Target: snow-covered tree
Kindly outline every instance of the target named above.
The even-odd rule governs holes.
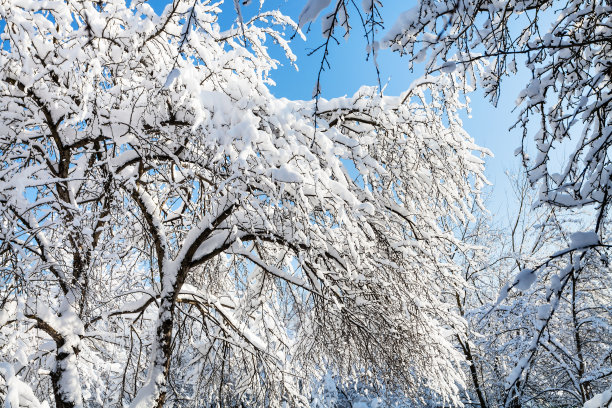
[[[485,248],[479,257],[472,255],[465,260],[466,287],[457,295],[458,306],[468,322],[468,332],[458,339],[460,349],[465,355],[470,381],[467,390],[472,402],[481,407],[494,406],[581,406],[596,394],[605,391],[611,384],[612,362],[610,358],[611,346],[610,335],[612,320],[610,306],[612,293],[609,286],[610,274],[605,249],[589,250],[577,270],[569,272],[566,289],[558,296],[562,274],[581,251],[567,251],[575,237],[572,231],[585,229],[584,223],[590,220],[583,212],[561,212],[554,208],[530,208],[535,194],[524,174],[511,180],[519,207],[516,215],[501,229],[485,225],[492,222],[483,214],[477,214],[476,222],[466,227],[466,239]],[[503,303],[498,302],[499,293],[506,290],[508,282],[516,284]],[[528,268],[543,264],[536,274]],[[550,254],[566,255],[551,259]]]
[[[304,102],[273,97],[268,74],[278,63],[268,55],[267,44],[275,41],[294,61],[282,29],[299,30],[299,25],[277,11],[261,10],[251,18],[242,17],[230,28],[219,27],[220,3],[173,0],[158,16],[146,2],[0,1],[2,25],[0,59],[0,307],[0,392],[7,406],[130,406],[139,407],[227,405],[308,406],[314,380],[329,372],[369,388],[401,393],[408,398],[457,402],[463,378],[458,366],[462,356],[452,347],[453,329],[465,323],[442,292],[464,285],[459,267],[446,254],[465,245],[453,232],[466,221],[484,183],[482,153],[460,126],[459,77],[445,73],[418,82],[399,97],[383,96],[377,88],[361,88],[353,97]]]
[[[458,72],[467,83],[481,86],[495,105],[501,92],[513,92],[503,84],[522,69],[531,75],[517,95],[518,117],[515,126],[523,129],[523,141],[516,153],[521,155],[531,183],[540,187],[535,203],[559,209],[589,207],[593,214],[589,232],[565,231],[565,249],[552,253],[518,272],[505,289],[517,289],[539,276],[545,280],[549,291],[544,298],[551,307],[548,313],[540,309],[541,322],[532,334],[526,355],[517,362],[517,370],[510,376],[507,388],[511,395],[504,403],[511,404],[518,399],[510,391],[520,392],[517,381],[524,379],[546,338],[545,333],[568,297],[574,299],[574,285],[590,280],[586,277],[595,268],[609,287],[610,277],[604,264],[594,267],[592,260],[602,256],[609,240],[608,232],[611,180],[610,145],[612,141],[612,57],[611,26],[612,4],[605,0],[520,0],[503,2],[486,0],[421,0],[384,28],[379,11],[385,2],[381,0],[365,0],[360,7],[347,0],[326,1],[309,0],[301,13],[300,24],[304,26],[316,20],[321,13],[323,33],[326,41],[323,47],[322,68],[327,61],[328,46],[337,35],[351,30],[351,15],[360,14],[368,42],[367,52],[374,56],[383,48],[405,54],[411,69],[415,63],[422,63],[426,74]],[[587,310],[594,305],[577,296],[575,310]],[[590,394],[586,386],[580,385],[575,391],[583,403]],[[556,266],[558,274],[545,272],[551,266]],[[561,243],[564,237],[561,233],[557,238]]]

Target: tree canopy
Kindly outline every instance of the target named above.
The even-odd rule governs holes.
[[[229,28],[218,25],[219,4],[209,1],[173,1],[158,15],[147,3],[116,0],[102,3],[74,1],[36,2],[7,1],[0,4],[3,48],[0,52],[0,274],[1,395],[7,406],[124,406],[140,407],[224,405],[309,406],[313,380],[330,371],[378,389],[400,392],[408,398],[457,402],[463,378],[451,334],[466,324],[442,293],[464,282],[450,253],[469,248],[455,235],[455,228],[469,221],[484,183],[482,153],[458,121],[460,77],[444,74],[427,77],[397,97],[382,95],[380,89],[364,87],[351,97],[312,101],[292,101],[272,96],[268,88],[270,71],[278,65],[266,49],[274,41],[293,59],[281,29],[299,30],[299,25],[277,11],[264,11]]]

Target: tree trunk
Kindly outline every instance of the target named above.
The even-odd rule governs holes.
[[[159,395],[155,404],[156,408],[162,408],[166,398],[166,384],[170,366],[172,334],[174,307],[175,306],[173,293],[162,298],[159,314],[160,320],[156,335],[159,349],[156,355],[155,368],[157,370],[161,369],[161,373],[163,373],[163,380]]]
[[[574,339],[576,348],[576,357],[578,360],[578,365],[577,369],[578,371],[579,391],[581,395],[582,404],[584,404],[593,397],[593,395],[589,381],[582,382],[585,372],[585,366],[582,348],[582,341],[579,330],[579,324],[576,303],[577,302],[576,295],[576,290],[577,278],[574,273],[572,276],[572,301],[571,305],[572,311],[572,318]]]
[[[78,408],[83,407],[78,371],[76,367],[76,353],[68,346],[58,344],[58,349],[56,355],[56,366],[50,374],[53,389],[56,408]]]
[[[479,403],[481,408],[487,408],[487,404],[482,391],[476,368],[474,359],[470,349],[469,341],[466,341],[465,346],[465,350],[464,348],[466,358],[470,364],[469,366],[470,372]]]
[[[161,299],[158,317],[158,322],[155,335],[155,339],[152,362],[147,382],[139,391],[131,404],[131,408],[163,408],[166,398],[166,392],[167,378],[169,374],[172,340],[173,317],[175,304],[174,293],[166,293]]]

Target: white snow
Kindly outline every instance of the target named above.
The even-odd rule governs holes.
[[[536,272],[532,269],[526,268],[519,273],[513,285],[518,289],[524,292],[528,290],[536,280],[537,278]]]
[[[164,89],[169,89],[180,75],[181,75],[181,72],[179,68],[174,68],[168,75],[166,80],[163,86]]]
[[[583,408],[608,408],[612,406],[612,388],[596,395],[591,399],[586,402],[583,406]]]
[[[300,28],[311,22],[315,21],[321,12],[323,10],[331,4],[331,0],[309,0],[303,8],[298,19]]]
[[[440,69],[442,72],[447,73],[451,73],[455,71],[456,67],[456,62],[454,61],[448,61],[444,63],[443,63]]]
[[[570,245],[570,249],[578,249],[596,245],[600,243],[599,237],[597,233],[593,231],[589,231],[587,232],[576,232],[570,235],[570,239],[571,243]]]

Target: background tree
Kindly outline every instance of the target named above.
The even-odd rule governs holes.
[[[587,223],[592,233],[571,235],[573,231],[557,231],[559,243],[565,241],[565,252],[553,252],[533,269],[523,269],[506,289],[514,288],[538,275],[547,282],[546,300],[552,307],[549,313],[541,309],[543,318],[531,338],[535,339],[526,350],[527,360],[521,360],[507,385],[506,406],[521,398],[513,392],[520,392],[540,346],[556,311],[570,298],[569,304],[581,301],[572,294],[582,275],[596,268],[609,280],[605,265],[596,266],[589,260],[598,259],[606,251],[608,236],[606,228],[610,203],[610,145],[611,137],[610,108],[612,81],[612,45],[610,31],[611,3],[603,0],[583,1],[530,0],[507,2],[455,0],[446,2],[423,0],[400,15],[381,37],[375,37],[378,28],[383,27],[379,11],[384,1],[365,1],[360,9],[353,2],[338,0],[322,16],[323,32],[326,39],[323,49],[322,68],[327,61],[328,44],[336,39],[337,34],[351,31],[350,12],[359,14],[367,33],[368,51],[375,57],[379,49],[387,48],[405,55],[412,69],[414,63],[423,63],[426,74],[438,72],[460,72],[466,82],[481,86],[494,105],[503,89],[504,79],[515,75],[522,64],[532,74],[517,98],[519,112],[516,125],[524,130],[520,153],[531,183],[540,187],[535,203],[558,209],[580,209],[587,206],[593,209],[592,223]],[[304,25],[314,21],[330,2],[309,0],[300,17],[300,24]],[[582,383],[574,391],[582,402],[591,394]],[[560,275],[543,273],[553,266],[560,269]],[[499,300],[505,299],[507,291],[503,290]],[[576,311],[590,308],[575,305]]]
[[[492,220],[484,214],[477,215],[477,222],[465,230],[468,241],[481,244],[484,249],[476,256],[465,257],[467,285],[458,297],[458,304],[468,322],[469,331],[457,340],[470,365],[466,369],[472,380],[468,387],[472,402],[482,406],[529,406],[533,404],[544,406],[581,406],[597,393],[605,391],[610,384],[610,343],[608,334],[610,327],[610,295],[608,266],[601,261],[608,256],[604,253],[590,252],[583,268],[569,278],[569,287],[555,303],[554,282],[561,284],[559,270],[567,269],[567,262],[573,259],[550,259],[550,253],[568,254],[567,248],[572,246],[572,231],[588,229],[588,217],[581,211],[566,212],[543,207],[532,208],[530,204],[536,193],[530,186],[525,173],[511,179],[516,201],[520,203],[517,213],[504,227],[492,228]],[[544,263],[539,275],[527,275],[528,267]],[[502,304],[498,298],[513,281],[515,286]],[[543,331],[546,316],[550,320]],[[531,354],[529,365],[524,357]]]

